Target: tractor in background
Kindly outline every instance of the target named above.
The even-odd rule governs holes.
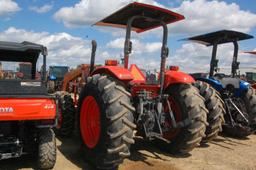
[[[255,90],[256,88],[256,72],[246,72],[246,78],[249,83],[251,83],[251,85]],[[243,52],[249,54],[256,55],[256,51],[246,51],[248,52]]]
[[[55,135],[52,129],[57,125],[58,111],[58,101],[54,96],[48,95],[46,87],[46,64],[47,48],[41,45],[28,42],[19,43],[9,42],[0,42],[0,64],[13,62],[16,66],[19,62],[26,63],[30,63],[30,74],[23,78],[27,79],[20,79],[13,77],[13,79],[0,79],[0,156],[0,160],[13,158],[17,158],[25,154],[30,154],[37,158],[38,168],[41,169],[51,169],[54,167],[56,160],[56,146]],[[42,80],[36,80],[36,64],[41,53],[43,57],[42,76]]]
[[[59,83],[59,88],[55,88],[53,92],[52,90],[53,95],[56,95],[58,99],[60,104],[59,107],[59,115],[58,124],[55,130],[56,134],[60,137],[69,137],[72,135],[75,128],[76,108],[78,103],[77,99],[78,99],[77,93],[78,95],[85,84],[85,81],[86,83],[85,77],[87,77],[89,73],[90,65],[88,64],[82,64],[78,66],[77,67],[77,68],[69,70],[64,76],[60,84]]]
[[[197,78],[197,83],[195,84],[199,89],[202,95],[208,91],[207,87],[211,86],[218,91],[219,96],[223,99],[223,105],[226,111],[225,118],[225,124],[223,125],[223,129],[226,134],[237,137],[245,137],[251,134],[255,131],[256,125],[256,93],[249,83],[243,80],[241,80],[238,74],[239,67],[238,56],[238,41],[240,41],[253,38],[253,36],[244,33],[228,30],[223,30],[215,32],[206,34],[193,37],[187,39],[188,41],[192,41],[209,46],[213,46],[211,62],[210,63],[210,70],[208,78]],[[217,50],[219,44],[233,43],[234,48],[233,60],[231,66],[231,75],[221,74],[223,73],[218,73],[219,69],[218,67]]]
[[[61,88],[62,84],[65,74],[69,71],[69,67],[67,66],[50,66],[48,72],[48,80],[47,85],[49,94],[50,93],[54,93],[52,92],[59,91]]]
[[[79,94],[77,122],[82,144],[82,149],[86,155],[85,158],[89,160],[96,168],[103,169],[115,169],[124,159],[130,155],[130,147],[135,141],[134,139],[135,135],[140,136],[149,141],[153,141],[161,148],[174,153],[186,154],[198,145],[205,136],[205,131],[207,123],[207,110],[204,104],[204,100],[200,95],[197,89],[192,85],[195,81],[192,77],[180,71],[169,69],[165,66],[169,51],[167,46],[168,32],[167,24],[183,20],[184,16],[163,8],[141,3],[135,2],[128,5],[104,19],[94,24],[100,26],[108,26],[126,28],[126,35],[124,47],[124,51],[123,66],[119,66],[117,61],[111,60],[107,60],[105,66],[95,66],[96,41],[92,41],[92,54],[86,81],[84,86]],[[161,51],[161,59],[160,72],[157,82],[148,84],[144,75],[137,65],[133,64],[129,65],[129,56],[132,52],[131,31],[141,33],[162,26],[163,29],[163,39]]]
[[[22,79],[31,79],[31,74],[32,64],[30,63],[25,62],[21,62],[20,64],[19,62],[19,70],[17,74],[18,75],[19,75],[18,77]]]

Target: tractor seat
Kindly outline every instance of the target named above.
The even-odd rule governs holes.
[[[237,78],[227,77],[225,77],[219,80],[225,89],[228,85],[232,85],[234,88],[239,89],[240,85],[240,80]]]
[[[227,75],[223,73],[216,73],[216,75],[215,73],[213,77],[219,80],[223,79],[223,78],[227,77]]]

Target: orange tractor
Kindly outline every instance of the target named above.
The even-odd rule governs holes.
[[[201,140],[205,137],[205,132],[207,124],[207,110],[205,106],[203,97],[201,97],[197,89],[192,85],[195,81],[191,76],[179,71],[174,66],[170,69],[166,69],[166,60],[168,56],[169,50],[167,46],[168,34],[167,24],[173,23],[184,19],[184,16],[163,8],[135,2],[128,5],[104,19],[94,24],[101,26],[109,26],[121,28],[126,28],[126,37],[124,47],[124,66],[118,66],[117,61],[111,60],[106,61],[106,66],[95,66],[96,41],[93,41],[93,49],[86,82],[79,95],[77,110],[77,122],[80,133],[83,149],[87,159],[100,169],[115,169],[122,162],[124,158],[130,155],[130,146],[135,143],[134,136],[138,135],[149,141],[153,141],[161,148],[174,153],[186,154],[200,144]],[[137,65],[133,64],[129,67],[129,56],[132,52],[131,31],[139,33],[160,27],[160,25],[163,29],[163,38],[161,52],[161,61],[159,78],[157,82],[153,83],[148,83],[144,75]],[[64,104],[63,108],[68,108]]]
[[[107,61],[105,66],[99,66],[95,67],[95,60],[96,42],[93,40],[93,47],[90,68],[88,72],[86,83],[79,94],[78,107],[78,124],[83,147],[88,159],[98,168],[109,169],[117,168],[124,158],[130,155],[129,147],[134,143],[134,135],[139,135],[146,139],[157,143],[166,150],[178,153],[186,154],[199,144],[204,136],[207,123],[206,116],[208,111],[205,107],[203,98],[200,96],[198,90],[191,84],[195,82],[192,77],[184,73],[174,69],[166,70],[166,61],[169,51],[167,46],[168,32],[167,24],[183,20],[183,16],[174,12],[155,6],[135,2],[130,4],[106,18],[95,24],[96,25],[126,28],[126,37],[124,47],[124,66],[118,66],[116,61],[111,60]],[[132,51],[131,30],[139,33],[156,28],[163,27],[163,39],[161,51],[161,62],[159,80],[154,84],[148,84],[145,77],[139,68],[133,63],[129,68],[129,56]]]
[[[58,121],[58,125],[56,128],[56,132],[59,136],[64,137],[66,137],[72,135],[74,128],[76,114],[77,98],[77,94],[80,93],[82,87],[84,86],[85,82],[85,77],[87,77],[89,73],[90,64],[82,64],[78,66],[78,67],[67,72],[61,80],[59,80],[58,86],[52,86],[52,88],[48,88],[48,92],[50,92],[57,96],[58,99],[60,104],[59,107],[59,111],[60,115]],[[54,82],[52,80],[48,80],[48,87],[50,87],[52,82]],[[73,96],[71,95],[74,94]]]

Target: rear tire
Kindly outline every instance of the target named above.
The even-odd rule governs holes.
[[[169,95],[172,100],[178,108],[179,112],[172,107],[173,112],[177,122],[186,120],[190,119],[190,122],[186,126],[181,128],[176,131],[176,135],[173,136],[174,131],[166,132],[164,134],[164,138],[170,141],[170,143],[162,142],[158,144],[160,147],[173,153],[186,154],[192,150],[199,145],[202,139],[206,135],[204,135],[206,128],[206,118],[207,110],[204,105],[204,100],[199,94],[197,89],[193,86],[189,84],[175,84],[177,85],[172,85],[167,89],[165,93]],[[168,134],[172,136],[173,137],[168,137]],[[179,116],[181,120],[177,120]]]
[[[110,78],[106,76],[100,76],[98,74],[88,78],[87,83],[84,88],[83,88],[79,98],[79,122],[80,132],[81,138],[83,142],[83,148],[86,158],[98,169],[113,169],[117,168],[120,163],[122,163],[124,158],[130,155],[129,149],[130,145],[134,143],[133,134],[136,126],[133,122],[133,113],[135,110],[133,106],[131,105],[130,100],[131,95],[121,86],[117,85],[115,81]],[[90,104],[95,106],[95,103],[91,101],[96,101],[97,108],[93,109],[99,110],[100,121],[98,126],[100,127],[99,139],[95,140],[86,138],[86,134],[88,134],[88,127],[84,124],[85,122],[83,118],[89,119],[91,116],[96,116],[96,113],[92,115],[89,112],[89,106],[86,105],[87,100],[91,102]],[[95,132],[90,132],[95,134],[91,136],[96,136]],[[96,117],[92,119],[97,119]]]
[[[52,129],[48,128],[43,128],[45,129],[39,129],[38,144],[38,165],[39,169],[45,170],[53,168],[56,162],[56,142],[55,135]]]
[[[246,113],[245,115],[249,121],[249,124],[248,124],[244,122],[238,122],[235,127],[233,127],[229,124],[226,124],[223,129],[226,134],[230,136],[240,138],[244,138],[254,133],[256,129],[256,90],[251,87],[243,94],[242,95],[240,99],[240,105],[237,106],[242,110],[242,111]],[[235,121],[237,122],[236,118]]]
[[[247,112],[249,115],[250,120],[250,124],[251,124],[254,131],[256,130],[256,90],[251,87],[250,87],[246,93],[242,96],[242,100],[244,101],[247,111]]]
[[[72,135],[74,130],[75,120],[76,114],[76,110],[74,104],[74,102],[70,94],[69,94],[65,92],[60,93],[59,106],[60,115],[57,127],[56,128],[56,134],[62,137],[67,137]]]
[[[224,103],[218,94],[215,89],[214,89],[208,84],[204,82],[200,81],[196,81],[196,83],[194,83],[194,86],[199,89],[199,91],[200,95],[204,97],[205,101],[205,105],[208,110],[207,119],[208,124],[206,128],[206,132],[205,133],[206,137],[203,138],[202,143],[206,143],[216,138],[218,135],[222,130],[222,126],[224,123],[224,116],[226,113]]]

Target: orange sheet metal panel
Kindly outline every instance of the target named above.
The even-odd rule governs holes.
[[[146,82],[146,78],[145,76],[137,66],[138,65],[132,64],[130,68],[130,71],[134,78],[132,82],[135,83],[144,83]]]
[[[56,105],[54,100],[52,99],[0,99],[0,121],[5,121],[26,120],[37,120],[54,119],[56,116]]]

